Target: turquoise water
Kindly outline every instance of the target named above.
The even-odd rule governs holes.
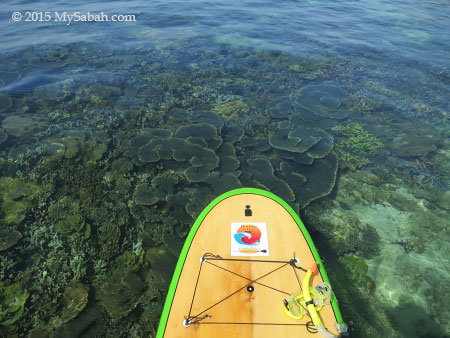
[[[154,336],[175,261],[185,237],[198,213],[217,195],[234,187],[249,186],[270,190],[289,202],[300,214],[320,249],[352,337],[449,337],[450,315],[446,301],[449,293],[450,127],[449,112],[450,6],[448,2],[364,1],[247,1],[168,1],[58,2],[6,1],[0,10],[0,179],[1,205],[0,277],[1,295],[0,334],[7,336]],[[103,19],[117,15],[129,21],[88,21],[88,14]]]

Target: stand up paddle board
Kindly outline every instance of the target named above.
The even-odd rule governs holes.
[[[206,338],[255,337],[262,338],[285,337],[348,337],[347,331],[322,262],[309,234],[299,217],[287,203],[272,193],[260,189],[244,188],[224,193],[209,204],[198,217],[189,233],[179,258],[168,293],[157,333],[156,338]]]

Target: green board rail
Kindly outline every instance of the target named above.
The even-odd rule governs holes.
[[[315,260],[318,264],[318,268],[324,282],[329,283],[329,279],[317,250],[308,231],[298,215],[284,200],[272,193],[261,189],[253,188],[241,188],[226,192],[214,199],[200,214],[193,225],[187,237],[181,252],[171,281],[157,331],[156,338],[163,338],[167,323],[168,318],[175,294],[178,283],[189,249],[197,231],[204,219],[215,206],[223,200],[232,196],[243,194],[254,194],[267,197],[279,203],[293,218],[300,229],[307,242]],[[344,322],[336,298],[332,296],[331,304],[335,314],[337,322],[344,325]]]

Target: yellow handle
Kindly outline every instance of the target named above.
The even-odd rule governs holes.
[[[321,319],[320,318],[316,310],[314,303],[312,302],[312,298],[310,294],[310,288],[309,286],[310,278],[317,268],[317,263],[315,262],[312,267],[308,270],[302,282],[302,287],[304,299],[307,305],[307,308],[312,320],[314,325],[317,327],[321,325],[322,325]]]

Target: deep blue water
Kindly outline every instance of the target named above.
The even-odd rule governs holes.
[[[130,1],[125,4],[121,1],[96,2],[81,4],[59,1],[51,3],[28,1],[4,2],[1,27],[3,33],[2,48],[4,52],[22,48],[39,43],[53,43],[81,41],[97,42],[100,37],[116,42],[115,48],[130,48],[130,43],[126,37],[129,33],[152,30],[163,34],[168,41],[176,41],[187,36],[205,37],[218,41],[225,39],[246,44],[250,47],[279,50],[292,53],[333,52],[343,54],[377,52],[395,59],[417,61],[429,66],[445,67],[449,45],[449,37],[446,30],[450,11],[446,2],[417,1],[413,2],[393,1],[279,1],[276,6],[270,1],[257,1],[240,3],[229,1],[169,1],[153,1],[149,3]],[[82,13],[131,14],[136,16],[136,22],[116,24],[74,24],[69,27],[63,27],[67,22],[54,22],[55,12]],[[49,12],[52,20],[48,22],[13,22],[10,17],[14,11]],[[135,44],[143,42],[136,39]]]
[[[450,129],[450,5],[449,1],[370,1],[286,1],[99,1],[81,4],[75,1],[6,1],[0,9],[0,144],[2,176],[36,179],[43,185],[49,179],[53,187],[47,198],[52,204],[68,192],[57,179],[48,177],[40,167],[59,146],[68,148],[73,139],[82,140],[81,134],[96,144],[106,144],[108,151],[98,155],[80,155],[88,146],[66,160],[76,163],[97,163],[103,187],[111,187],[117,178],[114,171],[121,156],[133,159],[133,170],[124,171],[130,191],[123,187],[125,202],[136,198],[135,188],[154,174],[150,166],[139,163],[133,144],[145,129],[174,128],[188,120],[194,124],[194,112],[213,111],[224,103],[242,101],[246,104],[239,116],[221,115],[226,126],[245,131],[245,137],[262,139],[285,117],[266,114],[266,107],[272,100],[288,96],[293,100],[302,87],[320,85],[339,86],[349,95],[348,116],[344,119],[311,118],[338,141],[342,136],[334,127],[348,123],[360,123],[385,144],[369,163],[379,174],[382,167],[406,184],[398,189],[423,189],[415,196],[432,202],[423,207],[423,215],[435,214],[444,219],[449,213],[450,166],[445,163],[450,157],[449,143]],[[427,265],[436,267],[436,278],[425,283],[432,291],[440,278],[448,285],[450,273],[447,263],[438,270],[439,256],[448,254],[449,240],[444,223],[435,222],[442,228],[428,230],[439,235],[426,245]],[[430,337],[448,337],[450,324],[437,314],[432,304],[440,295],[414,302],[411,311],[424,312],[416,321],[439,322]],[[111,250],[117,255],[143,241],[145,250],[159,241],[145,243],[145,231],[155,237],[156,230],[148,230],[145,221],[137,222],[135,233],[122,230],[119,244]],[[99,15],[132,15],[134,20],[127,22],[79,22],[57,21],[64,14]],[[391,315],[385,326],[392,326],[400,336],[428,337],[419,329],[410,329],[404,303],[401,316]],[[31,266],[39,266],[35,258],[8,265],[5,257],[1,281],[10,273],[14,281]],[[267,148],[256,146],[245,147],[235,146],[238,160],[267,156]],[[34,237],[24,229],[28,221],[38,228],[52,221],[43,217],[8,225],[9,229],[19,230],[29,244]],[[400,245],[402,254],[408,255],[411,249],[402,238],[389,239],[390,231],[380,235],[389,244]],[[359,310],[348,299],[343,302],[344,320],[352,322],[351,314]],[[33,315],[28,311],[25,318],[36,326],[49,321],[45,313]],[[364,313],[365,322],[355,323],[355,332],[365,332],[361,327],[377,328],[369,318],[376,313]],[[91,284],[92,260],[82,254],[89,270],[82,272],[84,284]],[[201,201],[191,199],[186,216],[202,209]],[[182,238],[188,225],[182,222],[170,228]],[[45,303],[44,291],[34,286],[40,292],[28,306]],[[204,182],[187,186],[187,191],[203,194]],[[145,211],[130,210],[134,219],[147,218]],[[414,150],[399,150],[399,144],[406,138]],[[93,223],[93,229],[99,229],[94,216],[85,214],[74,207]],[[115,258],[106,256],[96,266],[113,262]],[[360,211],[360,219],[377,219]],[[178,169],[170,163],[165,169],[173,171]],[[369,266],[373,268],[377,261],[372,256]],[[17,251],[10,251],[11,258],[20,256]],[[292,199],[302,209],[305,205],[298,200]],[[413,229],[410,235],[423,240]],[[48,246],[51,238],[42,235]],[[330,260],[330,269],[339,270]],[[47,204],[41,196],[40,208]],[[412,271],[406,279],[416,278]],[[30,253],[24,248],[21,257]],[[380,224],[378,232],[386,230]],[[24,115],[24,119],[10,118]],[[384,177],[389,182],[389,172]]]

